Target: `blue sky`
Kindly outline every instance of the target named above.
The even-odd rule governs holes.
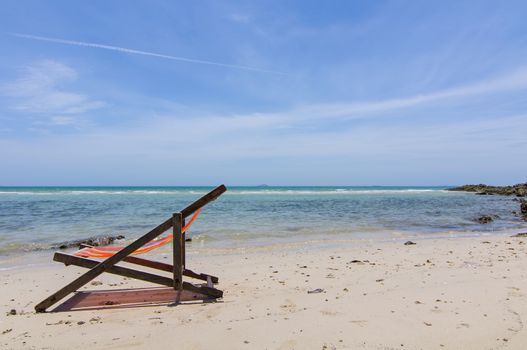
[[[3,1],[0,13],[0,185],[211,185],[221,183],[236,185],[438,185],[480,182],[503,184],[527,181],[527,3],[523,1],[209,1],[178,2],[174,1]]]

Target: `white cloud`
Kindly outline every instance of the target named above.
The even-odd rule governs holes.
[[[296,110],[291,113],[297,119],[339,118],[348,119],[363,118],[373,113],[390,111],[426,105],[445,100],[451,100],[523,89],[527,89],[527,67],[522,67],[515,71],[501,76],[474,83],[452,88],[429,93],[406,97],[367,102],[347,103],[336,103],[309,105]]]
[[[448,177],[460,182],[463,176],[456,174],[460,171],[487,176],[497,172],[505,174],[512,179],[524,174],[527,169],[525,163],[520,161],[524,155],[527,120],[525,114],[517,116],[480,120],[476,123],[450,121],[437,126],[427,125],[369,126],[310,134],[300,132],[284,134],[271,132],[270,127],[250,129],[224,130],[214,135],[212,130],[221,123],[208,126],[196,122],[163,121],[155,120],[148,126],[141,128],[99,131],[74,135],[57,135],[29,140],[0,140],[0,148],[10,172],[1,175],[8,180],[12,169],[24,169],[29,162],[35,167],[35,159],[47,169],[53,169],[44,180],[35,178],[31,181],[56,181],[66,174],[77,182],[108,184],[162,184],[185,183],[205,184],[220,181],[242,183],[282,181],[295,183],[295,178],[305,182],[336,178],[341,183],[360,182],[371,185],[379,177],[386,183],[446,183]],[[346,177],[352,174],[362,174],[357,178]],[[398,180],[390,177],[398,172]],[[243,174],[252,174],[245,181]],[[14,174],[12,182],[17,183]],[[153,172],[148,169],[159,169]]]
[[[395,117],[401,115],[401,111],[419,107],[425,110],[438,103],[446,107],[450,101],[466,101],[470,98],[491,95],[499,93],[527,89],[527,68],[522,68],[504,75],[465,85],[420,95],[376,101],[366,102],[310,104],[287,110],[265,113],[254,113],[231,115],[212,115],[204,112],[201,117],[197,114],[192,118],[181,118],[169,115],[155,119],[148,118],[148,125],[140,128],[137,137],[147,134],[151,128],[159,129],[160,133],[150,130],[157,135],[163,135],[168,129],[167,139],[173,139],[171,135],[178,134],[178,140],[182,142],[191,142],[197,137],[211,139],[223,135],[228,135],[227,144],[252,133],[268,137],[267,133],[285,135],[291,135],[300,130],[306,131],[306,124],[316,127],[327,122],[384,117],[388,116]],[[326,135],[318,130],[317,134]],[[184,133],[177,132],[185,129]]]
[[[50,114],[80,115],[86,112],[100,108],[105,105],[103,102],[91,99],[87,96],[76,92],[65,91],[62,85],[74,82],[78,79],[78,73],[72,68],[59,62],[51,60],[46,60],[35,63],[24,68],[22,75],[16,80],[3,86],[1,90],[3,94],[11,98],[13,102],[11,106],[12,109],[22,112],[40,115],[46,118]]]
[[[249,14],[239,13],[233,13],[228,16],[228,17],[231,21],[239,23],[246,24],[251,22],[251,16],[247,15]]]
[[[425,110],[439,104],[443,107],[454,101],[467,101],[471,98],[478,98],[482,96],[490,96],[506,92],[519,91],[527,89],[527,67],[521,67],[516,70],[503,75],[464,85],[419,95],[374,101],[342,103],[308,104],[280,111],[264,113],[253,113],[230,115],[211,115],[210,113],[195,114],[193,118],[180,118],[176,115],[157,119],[158,125],[164,125],[160,128],[168,128],[172,125],[177,125],[183,129],[188,130],[199,129],[201,134],[210,137],[224,133],[255,130],[259,132],[305,128],[306,123],[315,126],[319,123],[360,119],[372,119],[381,117],[401,115],[401,111],[409,110],[413,108],[421,108]],[[185,140],[190,139],[193,132],[180,136]],[[151,126],[152,119],[148,120]]]
[[[0,141],[0,149],[9,150],[11,161],[17,162],[34,157],[46,159],[58,169],[71,165],[78,173],[71,176],[83,176],[93,169],[104,169],[105,173],[96,175],[105,180],[108,172],[138,178],[152,176],[162,182],[178,181],[180,175],[193,182],[192,171],[212,174],[218,172],[222,177],[239,176],[233,173],[268,171],[266,161],[287,163],[304,158],[305,171],[314,176],[326,176],[322,163],[333,162],[328,171],[337,174],[350,174],[357,164],[367,164],[381,172],[390,172],[393,165],[414,170],[405,170],[410,179],[420,175],[420,169],[432,177],[434,171],[457,171],[456,164],[487,173],[499,171],[525,173],[525,162],[516,162],[524,156],[527,116],[523,114],[512,116],[502,113],[478,115],[473,113],[465,117],[473,120],[456,121],[451,118],[385,124],[379,123],[344,123],[338,130],[332,121],[358,118],[397,117],[405,115],[404,111],[419,106],[426,112],[434,109],[437,101],[444,108],[453,100],[461,100],[527,88],[527,78],[524,70],[518,72],[468,85],[407,98],[362,103],[311,105],[273,113],[253,113],[228,116],[207,113],[183,117],[186,113],[149,118],[142,123],[134,125],[123,123],[116,127],[92,127],[81,133],[44,136],[30,140]],[[69,115],[55,114],[50,121],[57,125],[69,125],[72,121]],[[151,175],[145,169],[158,167],[162,163],[164,171]],[[275,166],[274,171],[296,171]],[[322,128],[327,120],[331,128]],[[72,76],[64,70],[62,77]],[[314,127],[313,131],[306,128],[307,124]],[[209,171],[210,164],[218,170]],[[372,181],[365,175],[365,182]],[[75,159],[74,164],[66,159]]]
[[[437,120],[433,123],[421,123],[417,121],[392,126],[367,125],[325,129],[318,127],[332,121],[365,118],[375,118],[383,116],[397,117],[405,113],[388,113],[418,107],[427,107],[441,101],[443,108],[451,100],[465,99],[527,88],[527,70],[519,70],[513,73],[467,85],[417,96],[373,102],[338,104],[310,105],[274,113],[253,113],[228,116],[206,114],[202,117],[184,118],[173,116],[150,118],[141,125],[121,127],[117,130],[99,130],[85,137],[84,141],[99,144],[101,139],[123,147],[112,146],[118,155],[146,154],[150,157],[168,157],[181,150],[193,150],[179,155],[188,161],[195,159],[247,159],[255,157],[279,157],[368,155],[381,154],[393,156],[412,153],[437,152],[446,154],[462,148],[476,156],[480,151],[491,152],[495,145],[489,139],[499,142],[502,151],[511,148],[513,143],[521,143],[527,130],[527,116],[521,115],[511,117],[497,112],[493,118],[469,115],[478,122],[470,121],[458,122]],[[314,130],[306,129],[306,122],[312,123]],[[101,147],[108,150],[110,144]]]
[[[76,123],[76,119],[70,116],[55,116],[50,118],[51,122],[56,125],[69,125],[74,124]]]

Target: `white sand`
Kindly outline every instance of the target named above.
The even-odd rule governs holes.
[[[418,240],[416,245],[405,246],[402,241],[369,241],[339,242],[331,246],[312,243],[268,249],[240,250],[208,255],[189,254],[187,265],[193,270],[220,276],[219,287],[226,292],[223,300],[216,303],[38,314],[32,310],[36,303],[86,270],[78,267],[66,267],[58,263],[45,263],[43,267],[1,271],[1,298],[0,347],[8,349],[127,349],[131,348],[202,349],[527,349],[527,332],[524,323],[527,318],[527,238],[478,237],[469,238]],[[115,276],[105,275],[95,279],[103,285],[88,285],[86,289],[103,289],[149,285]],[[322,293],[306,293],[317,288],[324,289]],[[10,309],[16,309],[18,314],[6,316]]]

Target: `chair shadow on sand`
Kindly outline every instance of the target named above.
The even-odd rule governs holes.
[[[96,310],[119,309],[146,307],[156,307],[161,306],[174,307],[182,304],[215,303],[220,302],[214,298],[207,298],[207,296],[185,290],[178,291],[170,287],[148,287],[146,288],[137,288],[85,291],[76,292],[73,296],[52,310],[52,312],[62,312],[81,311]]]

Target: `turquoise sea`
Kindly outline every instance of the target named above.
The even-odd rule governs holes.
[[[449,192],[443,187],[270,187],[228,187],[228,192],[206,207],[188,233],[193,239],[192,246],[198,248],[216,248],[245,247],[296,241],[386,237],[390,238],[438,235],[464,235],[492,233],[506,233],[527,228],[527,224],[511,213],[520,207],[511,197],[493,196],[481,196],[471,193]],[[211,189],[207,187],[0,187],[0,255],[45,250],[59,242],[105,234],[124,234],[129,241],[146,232]],[[490,224],[479,224],[474,219],[483,214],[494,214],[499,216]]]

